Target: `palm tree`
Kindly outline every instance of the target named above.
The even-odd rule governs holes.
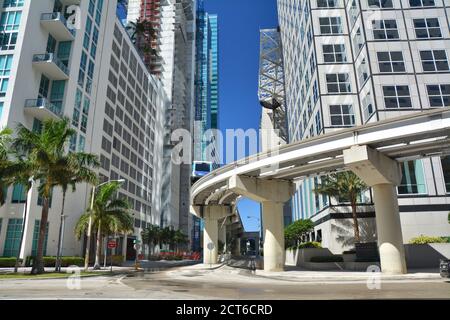
[[[188,237],[180,230],[176,230],[174,236],[174,241],[176,245],[176,250],[178,253],[179,249],[179,246],[182,245],[186,244],[189,242]]]
[[[327,176],[322,177],[321,181],[313,191],[313,192],[331,197],[337,198],[341,201],[349,201],[351,206],[352,212],[353,223],[355,242],[360,242],[360,234],[357,216],[357,204],[359,195],[369,188],[355,173],[349,171],[347,172],[343,172],[331,174]]]
[[[23,193],[25,194],[25,200],[23,212],[22,225],[21,235],[19,245],[19,250],[17,251],[14,272],[17,273],[19,265],[20,257],[20,253],[22,248],[25,231],[26,224],[27,220],[28,202],[28,194],[33,185],[33,176],[35,168],[27,159],[24,159],[17,154],[18,158],[17,162],[13,163],[11,167],[15,175],[12,180],[15,185],[21,185],[23,189]]]
[[[127,201],[115,198],[116,193],[120,189],[121,183],[119,182],[110,182],[98,188],[95,193],[92,213],[89,208],[80,218],[76,226],[75,232],[79,240],[82,235],[86,233],[88,229],[90,215],[92,214],[92,226],[97,229],[96,255],[95,260],[94,269],[100,269],[101,243],[103,234],[104,235],[112,233],[129,233],[133,231],[133,219],[129,212],[130,207]]]
[[[156,30],[153,26],[152,22],[147,20],[141,20],[139,19],[135,21],[137,22],[129,22],[129,24],[126,28],[126,30],[130,33],[130,37],[134,44],[142,41],[139,40],[145,40],[146,45],[150,44],[151,40],[155,37],[156,31]]]
[[[34,179],[40,182],[38,190],[42,200],[42,208],[37,247],[37,253],[33,263],[31,274],[40,274],[44,273],[43,255],[44,249],[44,243],[47,226],[49,210],[50,199],[53,187],[58,184],[59,175],[65,170],[66,160],[67,154],[66,150],[71,137],[75,135],[76,131],[70,127],[70,121],[67,117],[59,121],[49,120],[44,121],[41,131],[37,132],[32,131],[19,123],[17,130],[17,137],[13,143],[13,148],[25,156],[35,169],[34,172]]]
[[[99,165],[98,157],[92,154],[81,152],[71,152],[66,158],[61,159],[67,163],[64,168],[59,174],[56,185],[62,188],[62,205],[60,218],[60,222],[57,254],[55,267],[55,271],[60,271],[61,267],[62,246],[64,229],[64,212],[66,196],[67,192],[70,186],[72,192],[76,192],[76,185],[80,183],[86,183],[95,184],[97,181],[97,174],[91,169],[98,167]]]
[[[151,225],[147,227],[147,228],[143,230],[141,234],[143,242],[144,243],[150,248],[154,248],[154,246],[158,243],[160,230],[159,226],[155,225]],[[149,249],[149,253],[151,256],[154,252],[155,251]]]
[[[10,147],[12,130],[7,128],[0,130],[0,206],[4,206],[6,196],[4,191],[10,186],[11,182],[11,176],[13,176],[13,172],[11,172],[11,162],[9,158],[11,151]]]

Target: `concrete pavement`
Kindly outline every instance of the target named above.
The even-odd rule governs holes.
[[[0,285],[0,299],[163,299],[203,300],[218,299],[234,300],[247,299],[265,300],[270,299],[292,299],[296,300],[309,299],[450,299],[450,279],[442,279],[434,272],[420,272],[398,277],[372,278],[364,273],[352,272],[316,272],[296,270],[283,273],[266,273],[258,270],[256,274],[244,269],[238,269],[220,265],[195,265],[170,268],[152,268],[161,264],[149,263],[147,271],[131,272],[121,275],[102,276],[77,279],[72,277],[68,279],[34,280],[1,280]]]

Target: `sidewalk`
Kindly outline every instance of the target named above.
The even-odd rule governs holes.
[[[281,272],[266,272],[262,270],[256,270],[256,276],[270,279],[300,282],[335,281],[364,281],[376,278],[383,280],[444,280],[440,275],[438,270],[422,270],[424,269],[410,270],[407,274],[401,275],[392,275],[375,272],[364,272],[342,271],[313,271],[298,269],[288,269],[287,271]]]
[[[113,266],[113,273],[117,273],[134,271],[134,264],[133,267],[127,266],[121,267],[117,267]],[[91,266],[88,270],[88,272],[93,273],[103,273],[111,271],[110,267],[104,268],[102,266],[101,270],[94,270]],[[18,273],[30,273],[32,268],[30,267],[22,267],[18,268]],[[14,272],[14,268],[0,268],[0,274],[3,274],[10,273]],[[70,269],[66,267],[62,267],[61,270],[62,273],[72,273],[75,271],[73,268],[69,270]],[[51,273],[55,272],[55,268],[53,267],[46,267],[44,272],[48,272]],[[80,272],[84,272],[84,268],[83,267],[79,267]]]

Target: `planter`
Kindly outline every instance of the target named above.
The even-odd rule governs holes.
[[[356,262],[352,261],[354,262],[344,262],[344,269],[350,271],[356,271],[367,272],[369,267],[375,266],[380,267],[380,263],[378,262]]]
[[[440,264],[440,260],[446,260],[450,259],[450,243],[438,243],[434,244],[409,244],[405,245],[405,254],[408,268],[429,268],[438,269]]]
[[[342,255],[344,262],[355,262],[356,260],[356,253],[349,253],[351,254],[345,253],[347,254],[342,254]]]
[[[304,248],[306,249],[286,250],[286,265],[297,266],[305,266],[305,262],[310,262],[311,257],[328,256],[334,256],[330,250],[326,248]]]
[[[325,262],[321,263],[311,262],[304,262],[302,266],[306,269],[313,271],[334,271],[343,270],[345,265],[341,262]]]

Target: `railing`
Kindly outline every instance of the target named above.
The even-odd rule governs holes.
[[[25,102],[25,108],[44,108],[50,111],[54,114],[60,117],[62,116],[62,111],[58,108],[47,99],[45,98],[39,98],[37,99],[27,99]]]
[[[45,13],[41,14],[41,21],[59,20],[74,37],[75,37],[75,30],[71,29],[68,27],[66,18],[59,12],[54,12],[50,13]]]
[[[43,54],[37,54],[33,56],[33,62],[52,62],[58,66],[66,75],[69,75],[69,69],[52,53],[47,53]]]

